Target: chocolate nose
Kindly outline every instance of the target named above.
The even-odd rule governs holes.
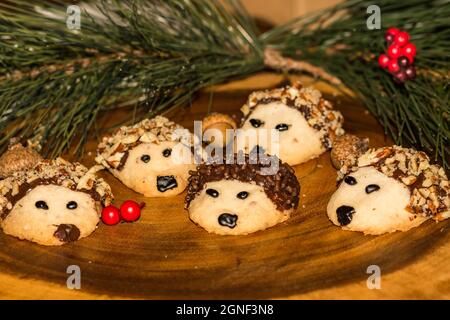
[[[353,214],[355,214],[355,210],[353,207],[344,205],[336,209],[338,221],[341,226],[349,225],[352,220]]]
[[[238,219],[238,216],[234,214],[224,213],[218,217],[218,221],[220,225],[225,226],[230,228],[234,228]]]
[[[62,242],[72,242],[78,240],[78,239],[80,235],[80,231],[75,225],[71,224],[59,224],[54,234],[54,236]]]
[[[158,191],[163,192],[176,188],[178,185],[176,179],[175,180],[174,176],[158,176],[157,179],[157,187]]]

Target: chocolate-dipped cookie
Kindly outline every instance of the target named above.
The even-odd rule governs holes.
[[[288,165],[278,160],[278,170],[273,175],[263,175],[263,169],[268,167],[267,162],[245,155],[240,165],[235,154],[233,159],[228,159],[228,163],[201,164],[196,170],[190,172],[189,185],[185,203],[185,207],[189,212],[190,219],[209,232],[224,235],[244,235],[271,227],[288,219],[298,206],[300,186],[292,168]]]
[[[439,221],[450,218],[450,188],[448,179],[443,168],[438,165],[430,164],[429,157],[424,153],[415,150],[396,146],[369,150],[358,157],[353,165],[343,165],[339,172],[340,185],[328,203],[327,212],[331,221],[345,230],[357,231],[375,235],[397,231],[406,231],[419,225],[430,218]]]
[[[152,119],[146,119],[132,126],[122,127],[112,135],[104,137],[98,147],[96,161],[107,169],[129,188],[148,197],[165,197],[179,194],[186,188],[189,170],[195,168],[191,150],[192,136],[187,130],[164,117],[158,116]]]
[[[18,238],[35,242],[44,245],[61,245],[88,236],[96,229],[102,205],[109,205],[113,197],[110,187],[104,180],[95,176],[96,167],[90,170],[78,163],[71,163],[59,158],[55,160],[42,160],[30,169],[23,168],[0,181],[0,224],[5,233]]]
[[[293,85],[266,91],[258,91],[251,94],[247,102],[241,109],[244,115],[241,125],[241,135],[247,135],[246,130],[277,130],[279,134],[279,158],[290,165],[296,165],[317,157],[331,148],[334,138],[345,133],[342,128],[343,116],[339,111],[334,110],[330,102],[322,98],[320,92],[316,89],[303,87],[299,82]],[[259,139],[256,141],[248,141],[245,152],[250,153],[257,144],[270,154],[276,154],[269,140]]]

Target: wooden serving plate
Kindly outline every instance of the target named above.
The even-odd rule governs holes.
[[[91,237],[60,247],[46,247],[15,239],[0,233],[0,297],[43,298],[87,297],[92,298],[114,297],[137,298],[219,298],[223,299],[297,297],[307,293],[355,282],[362,283],[368,276],[366,270],[369,265],[379,265],[383,275],[404,268],[428,253],[448,239],[448,221],[439,224],[428,222],[406,233],[397,233],[375,237],[341,230],[330,223],[326,214],[326,204],[336,187],[336,174],[326,153],[317,159],[294,168],[301,185],[301,201],[297,212],[286,222],[265,231],[246,236],[219,236],[208,233],[191,222],[183,208],[184,194],[166,199],[145,198],[128,189],[107,172],[101,174],[111,185],[118,205],[128,198],[147,203],[139,222],[111,227],[100,224],[98,229]],[[237,112],[253,89],[275,86],[282,76],[264,74],[250,79],[214,88],[212,110],[231,114]],[[369,137],[371,146],[382,146],[390,143],[377,123],[357,102],[338,95],[328,95],[345,117],[345,127],[348,132]],[[210,97],[209,92],[200,94],[191,107],[181,109],[170,115],[173,120],[192,130],[194,119],[200,119],[205,115]],[[80,296],[66,288],[68,265],[78,265],[82,270]],[[87,165],[93,164],[96,141],[91,141],[87,148],[92,152],[80,161]],[[450,293],[448,277],[441,282],[440,292]],[[19,294],[9,289],[17,285],[24,290]],[[335,93],[322,84],[315,84],[326,92]],[[114,121],[120,117],[119,113],[110,115]],[[418,286],[414,290],[421,290],[419,282],[415,280]],[[354,298],[365,297],[357,293]],[[325,297],[338,298],[342,297],[329,295]],[[398,297],[408,296],[399,292]]]

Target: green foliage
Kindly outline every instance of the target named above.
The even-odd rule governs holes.
[[[187,103],[195,92],[204,87],[249,74],[264,68],[262,60],[262,49],[255,34],[254,27],[243,9],[233,0],[225,1],[228,8],[234,9],[232,14],[219,3],[206,0],[186,1],[182,0],[140,1],[96,1],[96,7],[88,6],[83,12],[81,31],[70,31],[65,24],[67,3],[41,0],[39,11],[28,1],[18,0],[14,6],[0,3],[0,75],[4,75],[0,84],[0,130],[3,134],[0,143],[4,147],[11,136],[32,137],[37,134],[42,136],[46,154],[56,156],[75,143],[77,152],[81,150],[99,115],[124,105],[134,105],[136,111],[126,120],[133,121],[135,116],[150,116]]]
[[[385,132],[391,136],[398,145],[412,145],[423,149],[434,156],[435,160],[440,160],[448,169],[450,152],[450,117],[449,90],[450,86],[449,69],[450,35],[450,2],[413,0],[406,1],[386,0],[377,2],[381,10],[382,30],[368,30],[366,24],[367,14],[365,9],[374,2],[357,0],[350,0],[331,9],[325,10],[312,16],[301,17],[262,36],[263,43],[278,49],[286,56],[303,61],[307,61],[322,68],[337,77],[359,97],[385,128]],[[419,71],[417,78],[402,85],[394,82],[391,75],[379,68],[377,61],[378,55],[385,52],[387,48],[384,39],[386,29],[393,26],[408,32],[417,48],[417,56],[414,64]]]
[[[125,122],[167,111],[189,102],[196,91],[207,86],[250,74],[264,68],[264,49],[268,47],[277,49],[285,56],[313,64],[336,76],[360,98],[398,144],[413,145],[427,151],[448,168],[450,149],[449,65],[450,35],[449,21],[450,7],[448,0],[412,0],[406,1],[384,0],[378,1],[382,15],[382,30],[368,30],[366,26],[367,8],[372,2],[357,0],[349,0],[332,8],[299,18],[261,35],[243,8],[237,0],[216,1],[204,0],[129,0],[91,1],[83,6],[81,31],[71,31],[66,26],[66,2],[52,0],[39,1],[39,10],[27,0],[16,0],[12,6],[9,2],[0,3],[0,139],[0,146],[5,147],[10,137],[19,136],[25,139],[39,137],[48,156],[55,156],[72,146],[80,153],[88,137],[96,132],[98,120],[113,109],[132,106],[134,111]],[[417,79],[398,86],[389,74],[379,68],[375,58],[386,49],[383,37],[386,27],[394,26],[408,31],[419,52],[414,65],[419,69]]]

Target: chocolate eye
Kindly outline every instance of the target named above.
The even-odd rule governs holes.
[[[169,157],[171,155],[172,149],[168,148],[164,150],[163,153],[162,153],[164,157]]]
[[[146,154],[141,156],[141,161],[145,163],[148,163],[150,160],[150,156]]]
[[[346,176],[344,179],[344,182],[350,185],[356,185],[357,183],[356,179],[354,177],[350,176]]]
[[[256,119],[250,119],[249,121],[253,127],[258,128],[262,125],[265,123],[260,120]]]
[[[71,202],[68,202],[66,206],[67,208],[68,209],[73,210],[77,208],[78,207],[77,202],[73,201],[69,201]]]
[[[37,201],[35,204],[36,208],[46,210],[50,209],[49,208],[46,202],[44,201]]]
[[[245,191],[241,191],[243,192],[239,192],[237,195],[237,198],[242,199],[246,199],[248,197],[249,193]]]
[[[282,131],[287,131],[289,129],[289,125],[282,123],[277,125],[276,125],[275,129],[281,132]]]
[[[219,192],[217,190],[209,188],[209,189],[206,190],[206,193],[210,196],[214,198],[217,198],[219,196]]]
[[[371,184],[366,186],[365,191],[368,195],[369,194],[373,192],[377,191],[381,188],[377,185],[375,184]]]

